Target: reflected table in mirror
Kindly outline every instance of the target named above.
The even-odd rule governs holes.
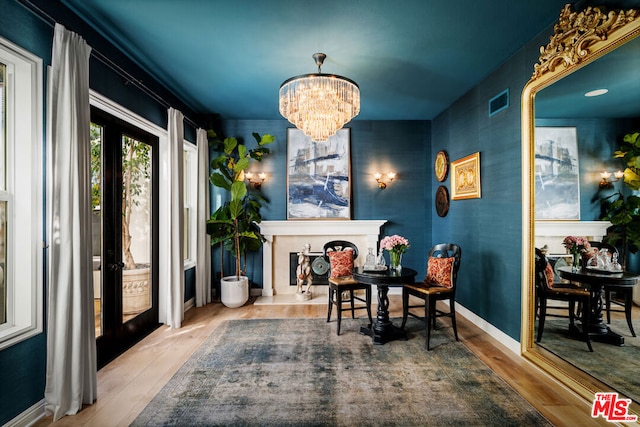
[[[569,266],[564,266],[557,269],[560,276],[564,279],[584,285],[591,292],[591,311],[588,323],[589,335],[592,340],[609,344],[620,346],[624,346],[624,337],[612,331],[605,323],[602,316],[603,306],[602,296],[603,292],[603,287],[608,284],[620,287],[627,287],[631,288],[637,285],[640,275],[629,271],[615,272],[603,271],[594,269],[584,268],[575,270]]]
[[[413,283],[418,271],[404,267],[399,271],[389,269],[382,271],[368,271],[363,269],[363,267],[359,267],[354,270],[353,277],[359,282],[377,286],[378,294],[378,305],[376,318],[372,324],[361,327],[360,333],[371,336],[374,343],[380,345],[393,340],[406,340],[407,336],[405,331],[393,325],[389,318],[389,300],[388,295],[389,287],[401,287],[406,283]]]

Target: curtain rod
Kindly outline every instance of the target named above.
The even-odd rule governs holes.
[[[95,48],[91,47],[91,54],[96,59],[115,72],[121,77],[125,79],[125,85],[132,84],[142,91],[146,95],[168,109],[172,107],[172,105],[151,89],[135,78],[129,73]],[[43,22],[53,28],[55,27],[56,20],[30,0],[19,0],[26,6]],[[183,119],[197,130],[200,126],[185,115]]]

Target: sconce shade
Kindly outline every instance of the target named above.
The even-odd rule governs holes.
[[[316,142],[323,142],[333,135],[360,112],[360,95],[359,86],[353,81],[342,76],[325,74],[321,74],[321,66],[327,55],[317,52],[313,57],[318,67],[318,73],[308,74],[293,77],[282,83],[279,93],[279,110],[281,115]]]

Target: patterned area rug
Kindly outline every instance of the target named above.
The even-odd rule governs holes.
[[[546,318],[542,340],[540,345],[582,370],[597,378],[602,382],[617,390],[621,394],[636,401],[640,401],[640,348],[640,337],[632,337],[625,320],[613,320],[609,329],[625,337],[625,345],[621,347],[592,341],[593,353],[589,352],[585,342],[568,336],[568,319],[554,319]],[[637,334],[640,330],[640,321],[636,320],[632,323]]]
[[[418,320],[408,319],[409,340],[391,342],[381,346],[373,345],[370,337],[358,334],[362,319],[344,319],[340,336],[335,335],[335,321],[328,325],[324,319],[257,320],[233,320],[222,323],[182,367],[131,425],[138,426],[368,426],[437,426],[454,425],[477,426],[549,426],[548,421],[462,344],[454,341],[450,327],[439,327],[432,337],[432,351],[425,352],[424,328]]]

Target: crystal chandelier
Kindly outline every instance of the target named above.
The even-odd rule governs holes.
[[[321,74],[321,67],[326,57],[324,53],[315,53],[313,57],[318,67],[318,73],[295,76],[283,82],[279,92],[279,112],[314,141],[323,142],[333,135],[360,112],[360,94],[358,85],[350,79],[337,75]]]

